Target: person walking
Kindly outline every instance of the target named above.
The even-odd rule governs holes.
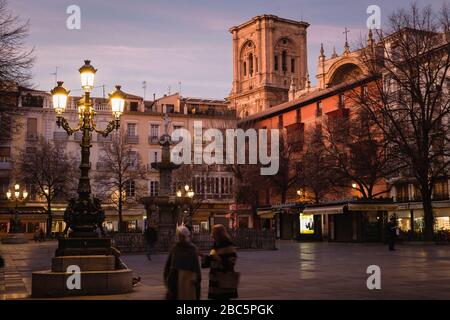
[[[164,282],[167,289],[166,299],[171,300],[199,300],[200,298],[201,270],[197,252],[197,247],[190,242],[190,231],[186,226],[182,225],[177,228],[176,232],[178,241],[170,251],[164,270]]]
[[[44,230],[40,227],[39,228],[39,242],[41,242],[45,241],[45,234]]]
[[[214,226],[212,230],[212,236],[214,240],[214,243],[209,255],[202,255],[202,268],[210,268],[209,279],[209,287],[208,298],[216,300],[227,300],[238,297],[237,289],[239,280],[239,273],[235,272],[234,269],[237,258],[237,251],[235,246],[232,242],[228,233],[224,225],[219,224]]]
[[[395,216],[391,216],[390,220],[386,225],[386,234],[388,242],[388,245],[389,251],[395,251],[395,243],[397,235],[398,229],[397,230],[396,220]]]
[[[146,229],[144,234],[147,244],[147,256],[148,260],[151,260],[151,255],[155,253],[154,252],[155,245],[157,241],[157,233],[156,229],[153,225],[149,225]]]

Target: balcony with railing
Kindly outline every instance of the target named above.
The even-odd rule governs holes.
[[[38,135],[35,131],[34,133],[27,133],[26,138],[27,141],[37,141],[38,139]]]
[[[69,136],[66,132],[54,132],[53,135],[53,139],[59,141],[67,141]]]
[[[107,171],[111,170],[111,164],[108,162],[100,161],[96,163],[96,170],[99,171]]]
[[[126,138],[126,143],[134,144],[138,144],[139,142],[139,136],[135,135],[127,135]]]
[[[155,136],[149,136],[148,139],[148,143],[151,144],[159,144],[159,137]]]
[[[449,200],[449,195],[445,193],[434,193],[432,198],[434,201],[438,201]]]
[[[110,142],[112,141],[112,137],[113,136],[109,135],[105,137],[103,135],[99,134],[97,134],[97,142]]]
[[[10,170],[12,169],[12,165],[11,158],[7,156],[0,156],[0,170]]]

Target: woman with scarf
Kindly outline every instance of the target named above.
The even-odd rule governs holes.
[[[239,280],[239,273],[235,272],[234,269],[237,258],[236,247],[232,242],[225,227],[221,224],[213,226],[212,235],[214,241],[213,247],[209,255],[202,257],[202,268],[210,268],[209,279],[209,287],[208,298],[218,300],[227,300],[238,297],[237,288]]]
[[[196,246],[191,243],[190,238],[190,232],[188,228],[183,225],[177,228],[176,232],[178,240],[170,252],[164,270],[164,280],[167,290],[167,294],[166,298],[169,300],[196,300],[200,299],[200,292],[201,274],[200,265],[198,259],[197,250]]]

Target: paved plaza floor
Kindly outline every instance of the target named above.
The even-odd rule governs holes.
[[[386,246],[379,244],[311,243],[299,243],[288,241],[279,241],[277,251],[240,251],[236,270],[242,273],[239,294],[241,299],[450,299],[450,246],[404,244],[399,246],[396,252],[389,252]],[[7,266],[0,271],[0,299],[18,299],[29,298],[31,287],[31,271],[50,269],[50,262],[57,244],[55,241],[41,243],[33,243],[18,245],[0,245],[0,253],[5,258]],[[153,261],[148,261],[145,255],[123,255],[124,262],[142,279],[142,283],[136,287],[132,293],[123,295],[86,297],[79,297],[75,299],[163,299],[165,291],[162,280],[162,273],[167,254],[160,254],[153,257]],[[369,276],[366,272],[368,265],[378,265],[381,269],[381,290],[367,290],[366,281]],[[206,300],[208,272],[203,269],[202,298]]]

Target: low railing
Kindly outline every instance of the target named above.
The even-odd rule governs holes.
[[[54,132],[53,134],[53,138],[54,140],[63,141],[68,140],[69,136],[66,132]]]
[[[111,163],[107,162],[97,162],[96,165],[96,169],[99,171],[106,171],[111,170]]]
[[[149,136],[148,139],[148,143],[151,144],[159,144],[159,138],[156,136]]]
[[[234,244],[240,249],[268,250],[272,250],[276,249],[276,242],[275,233],[269,230],[253,229],[238,229],[230,231],[230,235]],[[111,235],[114,246],[118,248],[121,252],[128,253],[141,253],[146,251],[147,246],[144,235],[141,233],[115,233]],[[155,248],[158,252],[168,252],[176,241],[175,231],[166,232],[158,234],[158,239]],[[198,233],[193,233],[192,242],[196,245],[199,250],[206,251],[212,249],[213,241],[209,232],[202,232]]]
[[[6,156],[0,156],[0,169],[2,169],[7,170],[12,169],[12,165],[11,158]]]
[[[126,143],[136,144],[139,143],[139,136],[135,135],[136,136],[128,135],[126,137]]]

